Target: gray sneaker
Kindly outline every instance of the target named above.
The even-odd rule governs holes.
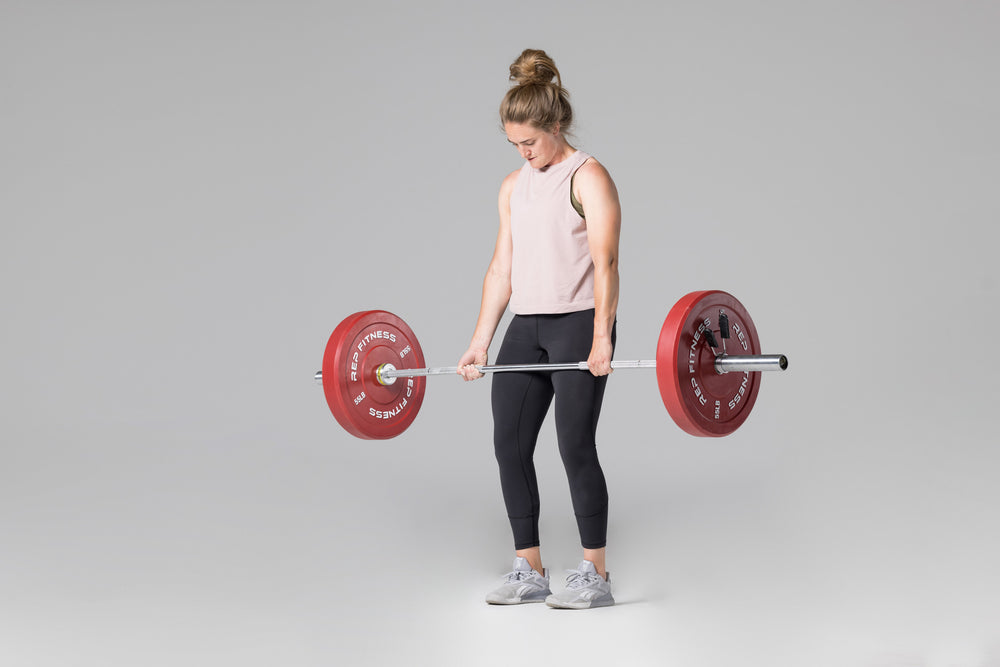
[[[533,570],[527,560],[521,557],[515,557],[512,571],[506,575],[504,583],[486,596],[486,603],[493,604],[508,605],[539,602],[544,602],[551,593],[548,576]]]
[[[571,609],[582,609],[615,605],[615,601],[611,593],[609,572],[607,581],[598,574],[594,565],[589,561],[585,560],[580,563],[577,570],[569,570],[566,590],[557,594],[549,595],[545,601],[549,607]]]

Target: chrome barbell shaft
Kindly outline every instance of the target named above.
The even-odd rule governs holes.
[[[579,362],[493,365],[476,366],[477,370],[483,374],[503,372],[523,372],[577,370],[588,370],[588,365],[586,361]],[[457,374],[459,367],[442,367],[438,368],[412,369],[389,369],[382,372],[382,378],[389,379],[404,377],[419,377],[433,375],[442,375]],[[655,360],[624,360],[620,361],[611,361],[612,369],[625,368],[655,368],[656,364]]]
[[[718,373],[781,371],[786,370],[788,363],[785,355],[718,355],[715,360],[715,368]],[[538,371],[589,370],[586,360],[580,362],[536,364],[513,364],[476,366],[477,370],[484,374],[500,372],[534,372]],[[387,363],[377,370],[378,381],[383,384],[392,384],[397,377],[422,377],[434,375],[448,375],[457,374],[459,367],[434,367],[414,369],[397,369]],[[611,368],[618,369],[656,368],[656,360],[617,360],[611,362]],[[322,385],[322,371],[318,371],[314,376],[317,383]]]

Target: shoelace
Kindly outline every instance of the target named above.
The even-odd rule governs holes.
[[[523,580],[528,579],[534,574],[530,571],[515,571],[517,570],[511,572],[506,575],[506,583],[511,583]]]
[[[566,570],[569,574],[567,581],[567,589],[576,589],[585,587],[601,579],[599,575],[592,573],[587,573],[577,570]]]

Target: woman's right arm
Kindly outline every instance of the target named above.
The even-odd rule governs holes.
[[[501,186],[498,201],[500,223],[495,248],[483,284],[481,307],[469,348],[462,356],[458,364],[458,373],[468,381],[484,377],[475,369],[475,365],[486,365],[488,358],[488,349],[511,296],[511,270],[513,249],[510,222],[510,196],[519,171],[508,174]]]

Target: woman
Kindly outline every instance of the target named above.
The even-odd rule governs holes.
[[[481,308],[469,349],[460,357],[458,372],[468,381],[482,377],[475,366],[487,364],[487,351],[508,304],[515,316],[507,331],[497,358],[497,364],[575,362],[586,358],[590,372],[572,371],[495,374],[492,386],[495,449],[505,503],[515,542],[514,569],[486,601],[495,605],[545,601],[550,607],[583,608],[614,605],[605,563],[608,504],[607,488],[596,450],[596,429],[614,346],[619,283],[618,258],[621,210],[615,185],[605,168],[592,157],[573,148],[565,138],[572,124],[572,110],[554,62],[542,51],[526,49],[510,67],[510,77],[515,83],[501,102],[500,117],[508,140],[526,162],[503,180],[499,196],[499,230],[495,250],[484,281]],[[541,560],[538,530],[539,496],[532,457],[539,429],[554,398],[558,445],[568,478],[583,551],[583,562],[569,575],[566,591],[553,595]]]

